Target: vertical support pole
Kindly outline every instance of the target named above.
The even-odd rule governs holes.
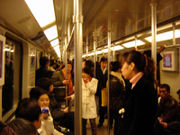
[[[86,58],[88,55],[88,33],[86,36]]]
[[[112,53],[113,53],[113,61],[116,61],[116,56],[115,58],[116,51],[114,49]]]
[[[177,45],[176,44],[175,32],[176,28],[175,30],[176,26],[175,22],[171,25],[173,25],[173,45]]]
[[[74,65],[75,69],[75,103],[74,124],[75,127],[73,128],[75,129],[74,134],[77,135],[82,135],[82,80],[82,45],[83,45],[82,38],[83,35],[82,30],[83,19],[82,12],[82,0],[74,0],[74,11],[73,20],[75,29],[74,32],[74,47],[75,61]]]
[[[71,36],[70,25],[70,20],[68,23],[68,32],[67,30],[68,42],[67,43],[69,44]]]
[[[137,45],[137,36],[135,34],[135,50],[138,50]]]
[[[64,52],[64,56],[65,70],[65,78],[67,81],[67,48],[68,40],[67,42],[68,38],[69,37],[65,36],[65,43],[64,47],[65,45]],[[66,97],[68,94],[68,86],[66,84]],[[66,107],[68,105],[68,101],[66,99]]]
[[[157,26],[156,11],[156,7],[157,5],[155,1],[153,0],[152,1],[150,5],[151,5],[151,24],[152,38],[152,42],[151,51],[152,57],[154,61],[155,65],[155,70],[157,67],[157,52],[156,47],[157,49],[156,40],[157,30]],[[157,77],[157,69],[155,72],[155,81]]]
[[[108,85],[107,89],[108,93],[108,104],[107,108],[108,120],[108,135],[110,135],[110,109],[109,111],[110,107],[109,96],[110,82],[110,69],[111,55],[111,48],[110,50],[111,46],[111,15],[109,11],[108,18],[108,35],[107,33],[108,37],[108,78],[107,82],[108,80]]]
[[[97,42],[96,27],[96,23],[95,26],[95,31],[93,33],[93,42],[94,56],[94,75],[96,75],[96,66],[97,56],[96,52]]]
[[[2,120],[2,110],[3,112],[2,106],[3,102],[2,104],[2,87],[4,86],[0,86],[0,99],[1,97],[0,106],[0,120]]]

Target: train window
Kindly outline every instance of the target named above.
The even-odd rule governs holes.
[[[10,39],[6,38],[5,53],[5,82],[3,86],[2,95],[2,111],[3,109],[2,115],[4,116],[8,112],[13,109],[13,107],[18,101],[21,97],[21,81],[22,83],[21,76],[21,62],[22,64],[21,59],[22,58],[21,55],[22,51],[21,50],[21,43],[14,41]]]

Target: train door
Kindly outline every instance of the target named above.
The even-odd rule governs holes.
[[[14,109],[15,109],[18,102],[21,98],[22,94],[22,72],[22,46],[21,42],[19,42],[7,36],[6,38],[5,53],[5,82],[3,86],[2,93],[2,115],[4,120],[6,120],[12,113]]]

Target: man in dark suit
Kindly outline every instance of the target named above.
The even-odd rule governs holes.
[[[98,86],[97,90],[96,95],[99,99],[99,113],[100,117],[98,127],[102,127],[103,125],[105,115],[107,111],[107,107],[102,106],[102,97],[101,92],[103,88],[106,88],[107,76],[107,58],[103,57],[102,57],[100,61],[100,65],[96,67],[96,77],[98,80]]]

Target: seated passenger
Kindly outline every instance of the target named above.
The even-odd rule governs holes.
[[[11,128],[6,124],[1,121],[0,122],[0,135],[17,135],[13,129]]]
[[[11,127],[17,134],[18,135],[37,135],[37,130],[35,126],[32,124],[34,123],[32,123],[27,120],[20,118],[17,118],[13,119],[9,124],[8,122],[9,127]]]
[[[60,125],[64,127],[68,128],[72,131],[74,131],[74,114],[73,112],[69,112],[69,108],[67,107],[66,106],[63,110],[62,108],[63,104],[59,103],[58,102],[55,97],[55,94],[53,90],[53,84],[51,80],[52,79],[46,78],[42,78],[38,81],[37,85],[48,92],[50,100],[50,107],[49,105],[51,113],[54,120],[55,128],[58,129],[58,125]],[[64,98],[63,99],[65,102]]]
[[[39,131],[40,135],[44,135],[45,134],[49,135],[53,134],[54,135],[59,135],[63,134],[59,132],[55,129],[54,130],[53,117],[52,119],[51,113],[49,109],[50,100],[47,92],[46,91],[39,87],[34,87],[36,88],[32,88],[30,92],[30,98],[36,100],[42,111],[42,117],[41,126],[38,130],[38,133]]]
[[[24,99],[19,102],[15,112],[15,117],[18,118],[22,118],[29,121],[33,123],[33,125],[37,128],[35,129],[39,129],[41,126],[41,109],[35,100],[32,100],[28,98],[26,98]]]
[[[159,92],[160,90],[160,95],[161,99],[159,104],[158,105],[158,112],[157,110],[158,121],[157,128],[158,134],[163,135],[167,135],[165,134],[171,135],[175,135],[180,133],[180,112],[177,101],[170,95],[170,86],[167,84],[161,84],[160,87]]]

